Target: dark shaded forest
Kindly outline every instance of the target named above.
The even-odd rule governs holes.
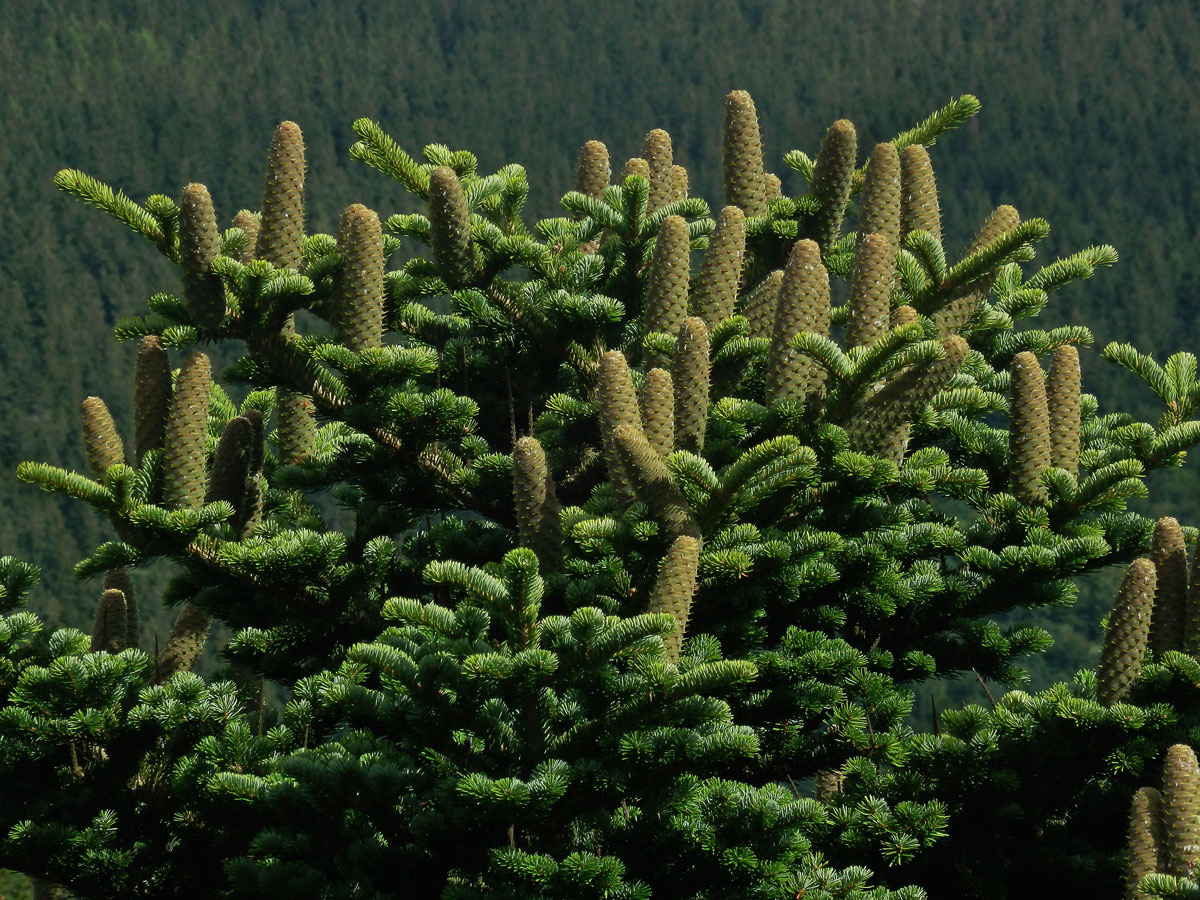
[[[934,147],[947,244],[957,253],[996,204],[1013,203],[1025,217],[1044,216],[1055,229],[1042,246],[1047,259],[1096,243],[1114,244],[1122,256],[1119,266],[1053,297],[1052,320],[1090,325],[1098,344],[1084,354],[1085,388],[1099,395],[1103,407],[1154,417],[1154,399],[1133,376],[1099,359],[1098,350],[1111,340],[1129,341],[1159,357],[1197,347],[1197,140],[1200,136],[1200,13],[1190,0],[1048,4],[1032,0],[998,0],[987,5],[916,0],[852,0],[836,4],[705,0],[657,4],[612,0],[601,14],[575,3],[466,0],[397,4],[243,0],[182,15],[174,5],[135,0],[9,4],[0,31],[0,57],[6,61],[0,165],[0,406],[7,426],[0,441],[0,555],[14,555],[44,567],[36,605],[55,621],[82,627],[89,620],[97,589],[73,580],[70,567],[108,536],[107,526],[81,504],[49,496],[11,476],[17,462],[33,459],[83,470],[78,404],[89,394],[102,394],[122,430],[129,429],[134,345],[111,340],[114,321],[141,311],[150,293],[179,289],[170,266],[117,224],[54,190],[53,175],[63,167],[79,168],[140,200],[196,180],[207,184],[225,224],[240,209],[258,207],[265,145],[277,121],[300,122],[309,148],[309,231],[333,231],[342,206],[358,200],[386,215],[410,210],[400,189],[348,157],[353,119],[371,116],[413,152],[430,141],[475,151],[484,170],[519,161],[531,172],[530,217],[558,215],[557,197],[572,187],[577,150],[587,139],[603,139],[617,160],[636,155],[650,128],[668,129],[697,195],[720,207],[720,123],[724,95],[732,88],[749,89],[759,108],[768,162],[794,193],[802,182],[781,160],[794,147],[813,154],[830,121],[851,118],[864,148],[908,128],[953,96],[975,93],[984,112]],[[1033,671],[1039,683],[1094,661],[1110,589],[1102,584],[1073,609],[1047,612],[1059,645]],[[1155,502],[1142,512],[1198,521],[1195,463],[1154,482]],[[168,613],[147,617],[148,635],[165,631]],[[163,573],[138,573],[151,596]]]

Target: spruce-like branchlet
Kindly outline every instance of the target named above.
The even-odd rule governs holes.
[[[205,487],[205,436],[211,387],[211,365],[206,354],[194,351],[185,360],[179,374],[167,417],[164,439],[163,504],[171,509],[186,509],[201,506]]]
[[[643,319],[646,332],[674,333],[687,313],[690,269],[690,243],[687,222],[680,216],[667,216],[659,226],[651,263]]]
[[[1161,517],[1156,523],[1151,543],[1150,558],[1155,566],[1157,576],[1155,597],[1149,637],[1149,647],[1156,659],[1169,650],[1184,650],[1186,604],[1188,585],[1188,569],[1186,548],[1182,531],[1177,520],[1172,517]]]
[[[816,218],[817,240],[823,253],[827,253],[840,235],[847,203],[849,199],[857,152],[857,138],[855,128],[850,121],[842,119],[833,123],[826,132],[814,163],[812,185],[812,192],[820,203],[820,209]]]
[[[672,663],[677,662],[686,636],[692,601],[698,585],[698,579],[701,542],[697,537],[685,535],[676,536],[667,551],[651,594],[647,610],[651,613],[669,613],[675,620],[676,626],[673,632],[664,636],[663,640],[667,661]]]
[[[116,589],[106,589],[102,594],[93,625],[90,648],[91,652],[119,653],[124,648],[127,630],[126,615],[126,601],[123,593]]]
[[[236,214],[232,222],[233,226],[241,229],[247,239],[239,251],[236,258],[239,262],[246,264],[256,258],[256,250],[260,229],[259,217],[249,210],[242,209]]]
[[[778,269],[771,272],[745,295],[742,304],[742,315],[747,318],[748,331],[751,336],[771,338],[779,301],[779,294],[785,271]]]
[[[682,493],[671,477],[669,469],[647,440],[641,428],[624,425],[616,429],[614,440],[623,465],[633,485],[636,498],[647,503],[662,532],[673,538],[683,534],[700,537],[699,528]]]
[[[1012,378],[1010,405],[1010,487],[1013,494],[1024,504],[1044,504],[1048,498],[1040,476],[1050,466],[1051,451],[1049,417],[1043,372],[1035,355],[1025,350],[1015,356],[1010,367]]]
[[[900,233],[902,237],[915,230],[924,230],[941,241],[941,215],[935,178],[929,154],[922,144],[910,144],[900,153],[901,187]]]
[[[551,571],[557,567],[561,554],[561,535],[559,523],[559,506],[545,454],[540,442],[529,435],[518,439],[514,447],[514,498],[519,544],[532,550],[538,558],[541,572]]]
[[[1191,868],[1200,858],[1200,774],[1195,753],[1187,744],[1177,744],[1168,748],[1163,765],[1162,803],[1166,874],[1182,877],[1192,876]]]
[[[644,433],[649,443],[661,457],[667,457],[675,448],[675,404],[674,387],[670,373],[663,369],[655,367],[647,372],[641,393],[639,404]]]
[[[637,399],[627,359],[621,351],[613,350],[602,354],[600,358],[596,394],[596,404],[602,441],[602,447],[612,483],[618,498],[627,504],[635,499],[631,480],[616,446],[615,434],[619,427],[641,428]]]
[[[711,329],[734,313],[745,250],[745,215],[737,206],[725,206],[720,213],[703,259],[694,294],[694,313],[704,320],[707,327]]]
[[[183,609],[177,618],[165,646],[157,657],[152,684],[157,685],[166,682],[176,673],[190,671],[202,653],[212,621],[211,615],[199,607],[189,603]]]
[[[126,627],[122,647],[138,649],[140,642],[140,624],[136,596],[132,580],[128,569],[122,567],[108,571],[105,575],[104,582],[104,590],[117,590],[123,594],[125,622]]]
[[[108,408],[101,398],[89,395],[81,405],[81,414],[85,452],[93,477],[102,482],[109,467],[126,463],[124,446]]]
[[[335,282],[338,320],[344,344],[356,351],[378,347],[382,344],[384,301],[384,273],[383,238],[378,216],[362,204],[352,204],[343,212],[338,233],[338,251],[342,258],[342,267]]]
[[[609,185],[611,178],[611,167],[609,154],[606,145],[599,141],[593,140],[585,143],[581,149],[576,173],[575,188],[579,192],[598,199]]]
[[[885,142],[876,145],[870,154],[863,184],[858,222],[859,244],[868,234],[882,234],[892,242],[893,253],[899,247],[901,193],[899,156],[893,144]]]
[[[673,199],[673,150],[670,135],[664,129],[653,129],[647,135],[644,141],[641,156],[648,162],[650,189],[648,204],[648,211],[655,211]]]
[[[679,328],[672,370],[674,395],[675,447],[698,454],[704,445],[709,402],[710,378],[709,335],[702,319],[692,316],[684,319]]]
[[[172,392],[171,371],[168,355],[159,337],[155,335],[148,335],[140,341],[137,358],[134,397],[136,462],[139,466],[146,451],[163,448],[167,416],[170,405]]]
[[[1077,349],[1070,344],[1059,347],[1052,356],[1046,381],[1047,400],[1050,419],[1052,452],[1051,464],[1077,477],[1080,452],[1081,407],[1080,403],[1081,383],[1079,356]]]
[[[1128,833],[1128,858],[1126,872],[1127,897],[1131,900],[1136,900],[1141,896],[1136,887],[1144,876],[1165,871],[1167,864],[1165,856],[1165,837],[1163,819],[1163,799],[1161,793],[1153,787],[1141,787],[1134,794],[1131,805]]]
[[[724,193],[725,205],[738,206],[748,217],[765,214],[767,197],[762,148],[758,118],[754,103],[749,93],[743,90],[734,90],[727,95],[725,109],[723,153]]]
[[[449,288],[453,289],[470,284],[474,276],[474,254],[472,246],[470,214],[466,198],[456,173],[449,166],[438,166],[431,171],[428,204],[433,254],[439,272]]]
[[[796,242],[792,250],[780,285],[766,377],[767,398],[771,400],[785,398],[805,402],[822,388],[826,371],[816,361],[792,348],[791,339],[802,331],[828,336],[830,325],[830,290],[828,274],[820,259],[820,248],[814,241],[803,239]]]
[[[202,329],[214,329],[219,327],[225,315],[225,295],[223,283],[211,270],[211,264],[220,252],[220,237],[212,201],[207,186],[191,182],[183,189],[179,205],[179,250],[185,300],[194,323]]]
[[[305,150],[301,130],[295,122],[285,121],[276,128],[269,151],[262,204],[260,228],[255,247],[256,258],[264,260],[279,268],[299,268],[302,259],[305,223],[304,201],[305,183]]]
[[[1150,629],[1156,582],[1155,566],[1151,560],[1143,557],[1134,560],[1127,569],[1110,615],[1098,667],[1097,698],[1102,705],[1109,706],[1124,700],[1140,676]]]
[[[846,324],[846,349],[868,346],[890,330],[890,297],[895,267],[895,252],[890,240],[885,235],[869,234],[858,243],[848,303],[849,312]]]

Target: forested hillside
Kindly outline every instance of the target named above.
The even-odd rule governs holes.
[[[300,122],[308,145],[310,230],[333,231],[342,206],[358,200],[385,214],[409,210],[409,200],[347,156],[353,119],[370,116],[413,151],[432,141],[475,151],[485,171],[519,161],[532,173],[531,215],[551,215],[573,179],[576,154],[586,139],[603,139],[617,157],[635,156],[648,129],[665,127],[693,178],[693,193],[720,204],[719,109],[730,88],[750,90],[759,108],[768,160],[791,192],[801,187],[781,156],[795,147],[813,153],[829,122],[845,116],[857,124],[861,147],[892,137],[950,98],[970,91],[981,99],[984,113],[934,147],[948,245],[956,252],[999,202],[1049,220],[1055,230],[1042,246],[1051,255],[1102,242],[1117,246],[1122,262],[1084,285],[1053,295],[1059,321],[1090,324],[1099,346],[1084,354],[1085,383],[1107,409],[1122,407],[1153,415],[1152,399],[1133,377],[1099,360],[1097,349],[1114,339],[1160,355],[1197,347],[1197,141],[1200,136],[1200,16],[1192,0],[1049,4],[1036,0],[1000,0],[986,5],[928,0],[852,0],[835,4],[701,0],[659,4],[614,0],[599,8],[566,3],[457,0],[423,3],[230,2],[191,10],[144,0],[6,4],[0,47],[6,68],[0,160],[0,405],[6,425],[0,443],[0,550],[44,567],[37,605],[61,621],[83,626],[94,608],[96,588],[73,581],[69,566],[107,536],[106,527],[79,505],[41,493],[11,476],[16,463],[29,458],[84,469],[77,408],[85,395],[102,393],[123,430],[129,427],[134,347],[96,338],[156,291],[176,289],[169,267],[122,228],[56,192],[51,179],[63,167],[79,168],[139,199],[196,181],[207,183],[223,221],[260,202],[263,147],[282,118]],[[1057,660],[1066,667],[1099,644],[1095,605],[1076,612]],[[1171,501],[1149,512],[1200,520],[1194,476],[1184,471]]]

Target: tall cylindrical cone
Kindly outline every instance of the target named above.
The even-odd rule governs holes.
[[[529,435],[518,439],[514,447],[514,491],[516,516],[520,546],[530,548],[537,555],[542,573],[557,567],[561,552],[561,537],[559,525],[559,508],[545,454],[540,442]]]
[[[636,497],[648,504],[663,533],[673,537],[685,533],[699,538],[699,530],[685,498],[672,478],[668,467],[650,445],[641,429],[625,425],[618,428],[614,436],[617,449],[625,469],[634,485]]]
[[[471,283],[474,273],[474,256],[472,247],[470,215],[466,198],[456,173],[451,167],[439,166],[431,170],[428,206],[433,254],[439,273],[451,290]]]
[[[849,120],[841,119],[831,125],[823,139],[814,164],[812,186],[812,192],[821,204],[816,220],[817,240],[823,253],[827,253],[837,240],[840,235],[856,162],[857,142],[855,128]]]
[[[202,653],[211,624],[211,615],[189,602],[184,608],[176,620],[166,645],[157,658],[152,683],[156,685],[164,683],[178,672],[191,670]]]
[[[235,214],[232,225],[242,230],[246,237],[246,241],[236,257],[239,262],[246,264],[256,258],[256,250],[260,227],[259,217],[252,212],[244,209]]]
[[[778,176],[773,173],[768,172],[764,174],[765,196],[767,201],[775,200],[782,196],[782,181]]]
[[[81,405],[81,414],[86,457],[94,477],[98,480],[103,480],[108,467],[125,463],[124,447],[111,415],[104,401],[98,397],[88,396]]]
[[[1098,668],[1097,698],[1102,705],[1109,706],[1124,700],[1140,676],[1150,628],[1156,583],[1155,565],[1149,558],[1138,558],[1133,561],[1126,571],[1110,616]]]
[[[352,204],[343,212],[338,233],[338,250],[343,262],[335,283],[338,318],[343,340],[350,349],[357,351],[382,346],[384,295],[384,269],[383,238],[378,216],[362,204]]]
[[[754,103],[749,93],[743,90],[734,90],[727,95],[725,109],[723,150],[724,204],[740,207],[747,216],[759,216],[766,212],[766,187],[761,139],[758,118]]]
[[[670,613],[676,621],[675,631],[663,637],[667,660],[673,663],[678,661],[687,630],[692,600],[697,589],[701,543],[698,538],[686,535],[679,535],[672,542],[667,551],[650,597],[647,611],[651,613]]]
[[[889,331],[890,298],[895,268],[895,250],[886,235],[869,234],[858,243],[848,303],[849,313],[846,325],[846,348],[868,346]]]
[[[1081,408],[1080,404],[1081,382],[1079,357],[1077,349],[1072,345],[1062,345],[1054,352],[1049,368],[1046,385],[1048,407],[1050,419],[1052,452],[1051,465],[1068,471],[1072,476],[1077,476],[1080,451]]]
[[[1157,578],[1155,596],[1149,636],[1149,646],[1155,658],[1170,650],[1184,650],[1186,605],[1188,582],[1188,566],[1184,537],[1177,520],[1171,517],[1161,517],[1156,523],[1151,544],[1150,557],[1155,566]]]
[[[245,538],[251,534],[261,521],[262,509],[262,487],[261,476],[264,459],[264,426],[262,414],[257,409],[247,409],[239,417],[249,423],[253,439],[250,452],[250,467],[246,483],[246,491],[242,511],[241,526],[239,538]]]
[[[631,176],[637,175],[647,179],[649,182],[650,174],[650,170],[649,163],[643,158],[639,157],[635,157],[627,160],[622,169],[620,177],[622,183]]]
[[[995,276],[988,276],[952,292],[941,304],[932,317],[938,326],[940,334],[960,333],[965,329],[991,287]],[[1002,205],[993,211],[973,239],[967,250],[968,257],[1019,225],[1019,215],[1014,206]]]
[[[1165,854],[1168,874],[1180,877],[1191,877],[1193,865],[1200,859],[1200,771],[1194,751],[1187,744],[1177,744],[1168,748],[1163,767],[1162,798]]]
[[[1034,354],[1024,351],[1016,355],[1011,364],[1012,384],[1010,406],[1010,484],[1013,494],[1024,504],[1044,504],[1047,498],[1046,489],[1040,477],[1050,464],[1051,452],[1049,416],[1043,372]]]
[[[136,461],[139,466],[147,450],[163,448],[167,416],[170,406],[172,392],[171,373],[169,358],[160,338],[155,335],[148,335],[141,340],[137,356],[134,400]]]
[[[899,156],[892,143],[879,143],[872,151],[869,158],[862,190],[858,224],[859,244],[868,234],[882,234],[892,242],[893,252],[898,249],[900,234],[900,197],[901,193]]]
[[[164,436],[163,505],[173,509],[195,508],[202,504],[205,485],[206,446],[205,440],[211,385],[211,367],[208,357],[199,351],[193,351],[183,363],[171,401]]]
[[[697,454],[704,446],[709,404],[710,380],[709,335],[702,319],[692,316],[684,319],[679,328],[672,368],[672,380],[674,393],[675,447]]]
[[[720,322],[733,315],[742,269],[745,247],[745,216],[737,206],[726,206],[720,212],[700,269],[694,299],[694,310],[710,330]]]
[[[298,464],[309,458],[317,448],[318,428],[315,418],[315,404],[309,395],[277,387],[275,410],[275,439],[281,462],[288,465]]]
[[[690,266],[690,243],[687,222],[680,216],[668,216],[660,223],[650,266],[648,287],[643,316],[644,327],[647,332],[659,332],[674,333],[687,313]]]
[[[968,247],[966,255],[974,254],[1019,225],[1020,219],[1018,211],[1010,205],[1001,205],[992,212],[976,234]]]
[[[593,140],[585,143],[581,149],[576,175],[575,188],[579,192],[598,199],[609,185],[611,177],[611,168],[609,155],[606,145],[599,141]]]
[[[823,387],[825,371],[815,360],[794,350],[790,345],[791,338],[803,331],[828,336],[830,327],[830,291],[828,274],[820,259],[820,248],[812,240],[800,239],[793,247],[781,282],[766,375],[767,399],[788,398],[803,402]]]
[[[771,338],[779,303],[779,293],[784,277],[784,271],[777,269],[770,273],[744,296],[742,307],[742,313],[747,319],[749,334],[754,337]]]
[[[122,643],[123,648],[138,648],[140,643],[140,625],[137,602],[132,580],[128,570],[123,567],[106,572],[104,583],[105,590],[117,590],[122,594],[124,601],[125,632]]]
[[[107,589],[102,594],[94,621],[90,648],[91,652],[119,653],[124,647],[126,632],[126,602],[122,591],[114,589]]]
[[[635,497],[632,483],[616,446],[615,435],[618,428],[624,426],[640,430],[641,426],[636,395],[627,359],[620,350],[612,350],[601,355],[599,363],[599,374],[596,391],[596,404],[604,454],[613,486],[619,498],[626,504],[633,502]]]
[[[1141,787],[1135,792],[1131,805],[1128,834],[1127,893],[1128,900],[1136,900],[1141,896],[1136,889],[1144,875],[1164,872],[1167,865],[1165,854],[1165,836],[1163,818],[1163,797],[1157,789],[1150,787]]]
[[[276,127],[269,152],[261,212],[261,221],[255,252],[258,259],[265,260],[279,268],[298,268],[302,260],[304,236],[305,149],[301,130],[295,122],[285,121]]]
[[[941,216],[935,178],[928,151],[922,144],[913,144],[906,147],[900,155],[901,183],[901,198],[900,229],[902,237],[915,230],[924,230],[941,241]]]
[[[676,163],[671,170],[671,200],[675,201],[687,199],[689,192],[689,176],[685,167]]]
[[[183,189],[179,206],[179,250],[185,300],[194,323],[205,330],[218,328],[225,316],[225,295],[223,283],[211,270],[211,264],[220,252],[220,237],[212,201],[206,185],[191,182]]]
[[[248,480],[252,466],[252,455],[255,443],[254,428],[250,421],[240,416],[231,420],[226,426],[215,453],[204,503],[225,501],[231,504],[236,512],[231,523],[238,530],[245,519]]]
[[[672,200],[672,182],[673,150],[670,135],[664,129],[653,129],[647,135],[644,142],[641,155],[647,162],[649,166],[650,193],[648,203],[648,211],[654,211]]]
[[[666,370],[655,367],[647,372],[640,398],[640,410],[644,433],[649,443],[660,456],[665,457],[673,453],[675,439],[674,388],[671,376]]]

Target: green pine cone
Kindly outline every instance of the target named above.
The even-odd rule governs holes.
[[[895,251],[889,239],[881,234],[868,234],[858,243],[848,304],[848,316],[846,324],[846,349],[869,345],[889,331],[890,297],[895,269]]]
[[[766,200],[769,201],[782,198],[782,181],[778,176],[772,173],[764,173],[764,179]]]
[[[239,530],[245,521],[248,483],[253,465],[252,459],[255,446],[254,425],[247,419],[240,416],[234,418],[227,424],[218,444],[214,457],[205,502],[226,501],[234,507],[235,514],[231,522]]]
[[[967,250],[966,257],[974,254],[1016,227],[1020,222],[1019,212],[1010,205],[1001,205],[992,212],[974,237]]]
[[[124,599],[124,606],[126,628],[122,648],[138,648],[140,643],[140,625],[136,597],[131,576],[128,570],[123,567],[106,572],[103,588],[121,591]]]
[[[86,458],[94,477],[99,481],[103,481],[108,467],[126,463],[123,443],[111,415],[104,401],[98,397],[89,396],[81,403],[81,414]]]
[[[675,448],[699,454],[704,445],[708,414],[710,386],[709,334],[702,319],[693,316],[685,318],[679,328],[672,368],[674,395]]]
[[[1186,548],[1183,535],[1177,520],[1171,517],[1161,517],[1156,523],[1151,544],[1150,557],[1156,568],[1157,582],[1148,643],[1155,659],[1170,650],[1183,651],[1188,583],[1188,568]]]
[[[650,266],[647,292],[642,320],[646,332],[674,333],[687,313],[690,270],[690,241],[687,221],[680,216],[668,216],[660,224]]]
[[[619,453],[615,440],[616,431],[622,426],[641,429],[637,399],[627,359],[620,350],[606,351],[600,358],[596,394],[596,405],[602,441],[602,447],[611,480],[618,498],[625,504],[631,503],[635,498],[632,482]]]
[[[650,190],[647,210],[651,212],[662,207],[673,199],[673,151],[671,137],[664,129],[653,129],[647,135],[644,141],[641,156],[648,162]]]
[[[823,253],[827,253],[840,236],[846,208],[850,194],[857,153],[857,138],[855,128],[849,120],[842,119],[833,123],[826,132],[814,163],[812,183],[812,192],[821,205],[816,219],[817,239]]]
[[[212,201],[206,185],[191,183],[184,187],[179,205],[179,249],[185,299],[193,322],[202,329],[217,329],[223,321],[226,307],[224,287],[219,277],[211,272],[211,264],[220,252],[220,237]]]
[[[136,368],[134,400],[136,461],[139,466],[146,451],[163,448],[167,416],[170,406],[172,391],[171,369],[168,355],[158,335],[148,335],[142,339],[139,345]]]
[[[1150,559],[1142,557],[1134,560],[1127,569],[1110,615],[1098,668],[1097,699],[1103,706],[1110,706],[1123,701],[1140,676],[1149,634],[1157,578],[1154,564]]]
[[[102,594],[93,625],[90,648],[91,652],[119,653],[124,647],[127,630],[126,615],[126,601],[123,593],[116,589],[106,589]]]
[[[260,228],[259,216],[248,210],[240,210],[233,219],[233,226],[242,230],[246,237],[246,241],[236,257],[239,262],[246,264],[255,259],[256,249]]]
[[[164,437],[163,505],[172,509],[183,509],[200,507],[204,495],[206,454],[205,437],[212,380],[210,363],[207,355],[194,350],[186,359],[181,368],[168,413]]]
[[[820,247],[813,241],[801,238],[793,247],[781,282],[766,375],[766,391],[768,400],[786,398],[805,402],[822,389],[826,371],[815,360],[799,353],[790,346],[791,337],[805,331],[828,336],[830,329],[830,288],[828,274],[820,259]]]
[[[559,523],[559,506],[542,444],[529,435],[518,439],[514,447],[514,496],[519,545],[531,549],[537,555],[542,574],[557,567],[561,554],[561,535]]]
[[[1050,418],[1052,451],[1051,464],[1067,471],[1073,476],[1077,476],[1080,452],[1081,409],[1080,405],[1081,379],[1078,350],[1072,345],[1062,345],[1054,352],[1049,368],[1046,385],[1048,409]]]
[[[891,318],[891,327],[895,327],[907,324],[915,324],[919,322],[919,315],[916,309],[909,305],[905,304],[898,307],[892,311]]]
[[[771,272],[749,291],[742,299],[742,315],[746,317],[749,336],[771,338],[778,306],[780,288],[783,282],[784,271],[776,269]]]
[[[310,396],[283,388],[277,388],[275,410],[276,427],[275,438],[280,460],[285,465],[297,465],[309,458],[316,449],[318,428],[315,418],[315,406]]]
[[[593,140],[585,143],[581,149],[576,175],[575,188],[579,192],[598,199],[609,185],[611,177],[610,159],[606,145],[599,141]]]
[[[985,297],[985,291],[976,287],[980,282],[975,282],[972,286],[955,291],[951,295],[931,316],[938,327],[939,336],[962,333]]]
[[[1132,899],[1140,897],[1136,887],[1145,875],[1165,872],[1167,861],[1165,857],[1165,838],[1163,818],[1163,797],[1157,789],[1150,787],[1140,787],[1132,798],[1128,832],[1127,897]]]
[[[428,206],[433,254],[439,273],[451,290],[470,284],[474,276],[474,255],[472,246],[470,214],[466,198],[456,173],[451,167],[439,166],[431,170]]]
[[[636,175],[645,178],[648,182],[650,178],[650,167],[648,161],[640,157],[634,157],[626,161],[621,173],[620,179],[622,183],[630,177]]]
[[[688,173],[685,167],[681,165],[676,164],[671,167],[671,195],[670,200],[674,201],[687,199],[689,192],[689,178]]]
[[[899,156],[893,144],[884,142],[876,145],[869,157],[862,189],[858,223],[859,244],[870,234],[882,234],[892,242],[893,252],[899,248],[901,192]]]
[[[755,106],[750,94],[743,90],[734,90],[727,95],[725,108],[723,148],[724,204],[737,206],[748,216],[765,215],[767,195],[759,124]]]
[[[1186,597],[1184,620],[1184,652],[1194,656],[1200,656],[1200,549],[1194,554],[1189,585]]]
[[[841,790],[845,777],[842,773],[835,769],[825,769],[817,772],[814,783],[814,798],[819,802],[825,805],[829,805]]]
[[[922,144],[911,144],[904,149],[900,156],[901,186],[900,233],[902,237],[915,230],[924,230],[941,241],[941,216],[935,178],[928,151]]]
[[[675,630],[663,638],[667,661],[675,664],[678,660],[686,634],[692,600],[697,588],[701,542],[697,537],[679,535],[672,542],[666,553],[649,600],[647,613],[669,613],[676,620]]]
[[[175,622],[165,647],[157,656],[152,684],[156,686],[167,681],[176,673],[191,670],[202,653],[211,625],[211,615],[189,602],[183,609]]]
[[[655,367],[647,372],[640,398],[640,411],[644,434],[650,444],[661,457],[665,457],[673,453],[675,437],[674,387],[670,373],[663,369]]]
[[[736,206],[726,206],[720,212],[700,269],[694,299],[694,310],[710,330],[722,321],[733,315],[741,276],[746,242],[744,213]]]
[[[1177,744],[1168,748],[1163,767],[1162,803],[1166,874],[1182,877],[1191,877],[1193,865],[1200,859],[1200,771],[1194,751],[1187,744]]]
[[[1048,498],[1040,476],[1050,464],[1051,452],[1049,416],[1043,373],[1036,357],[1026,350],[1017,354],[1011,363],[1012,383],[1010,406],[1010,489],[1019,501],[1028,505],[1044,504]]]
[[[267,261],[278,268],[299,268],[302,260],[304,236],[305,149],[301,130],[295,122],[285,121],[276,127],[269,152],[261,212],[260,228],[255,247],[256,258]]]
[[[673,538],[684,533],[699,538],[699,529],[683,495],[673,480],[666,465],[649,443],[640,427],[624,425],[616,429],[614,440],[623,465],[633,484],[636,498],[648,504],[655,519],[664,533]]]
[[[352,204],[343,212],[338,233],[338,251],[342,258],[342,268],[335,281],[336,305],[343,342],[351,349],[357,351],[382,346],[384,298],[384,273],[383,238],[378,216],[362,204]]]

